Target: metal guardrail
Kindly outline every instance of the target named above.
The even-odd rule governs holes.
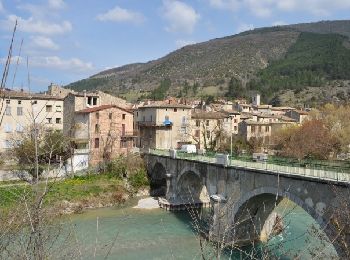
[[[241,160],[230,158],[227,162],[226,166],[238,167],[246,169],[261,170],[286,175],[303,176],[305,177],[323,180],[327,180],[350,183],[350,173],[342,171],[334,171],[315,168],[305,167],[290,166],[274,164],[267,162],[254,162],[245,160]],[[216,164],[218,163],[217,156],[218,155],[212,156],[194,154],[190,154],[182,152],[176,152],[176,158],[203,162]],[[171,157],[170,150],[166,150],[150,149],[148,153],[162,156]]]

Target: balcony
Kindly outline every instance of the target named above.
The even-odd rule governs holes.
[[[172,125],[172,124],[170,125],[169,123],[169,125],[162,123],[157,122],[153,121],[138,121],[137,124],[141,127],[171,127]]]
[[[137,131],[124,131],[123,133],[122,131],[121,137],[136,137],[138,133]]]

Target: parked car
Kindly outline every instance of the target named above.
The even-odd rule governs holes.
[[[181,152],[190,153],[196,153],[197,151],[196,146],[192,144],[185,144],[187,145],[182,145],[180,150]]]

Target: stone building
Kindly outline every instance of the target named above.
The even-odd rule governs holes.
[[[26,92],[8,91],[1,91],[0,94],[2,97],[1,103],[0,138],[1,143],[0,150],[4,151],[12,146],[13,143],[27,128],[35,123],[39,124],[45,128],[50,129],[63,130],[63,99],[59,97],[55,96],[40,94],[34,94]]]
[[[189,121],[191,117],[191,107],[186,105],[178,104],[169,104],[165,103],[161,104],[155,104],[145,105],[140,107],[134,112],[135,128],[138,132],[137,147],[143,148],[162,149],[179,148],[183,144],[188,142],[190,138],[189,127]]]
[[[219,146],[222,141],[226,138],[229,137],[233,130],[232,129],[233,125],[232,122],[233,118],[227,113],[223,112],[213,112],[197,111],[192,112],[191,121],[192,143],[196,145],[198,149],[214,149]]]
[[[95,166],[104,161],[107,161],[119,155],[128,153],[133,147],[134,132],[133,129],[133,112],[115,105],[101,105],[88,108],[75,112],[74,123],[75,121],[74,134],[74,141],[76,150],[79,154],[79,150],[88,150],[89,158],[89,166]]]
[[[299,123],[301,124],[302,123],[309,117],[309,113],[305,111],[297,110],[291,110],[287,112],[286,113],[285,115],[293,119]]]

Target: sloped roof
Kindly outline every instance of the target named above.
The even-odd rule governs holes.
[[[132,113],[132,111],[125,109],[115,105],[102,105],[100,106],[88,108],[78,111],[75,112],[78,113],[91,113],[107,109],[113,108],[117,108],[129,113]]]

